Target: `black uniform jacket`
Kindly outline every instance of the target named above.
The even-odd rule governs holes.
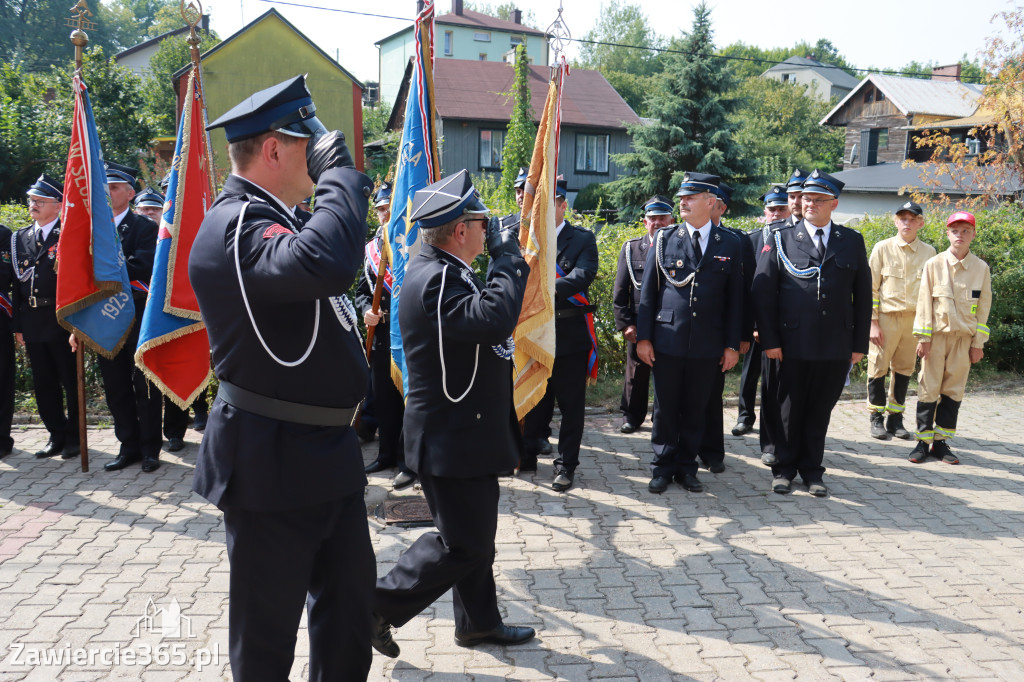
[[[11,294],[12,282],[16,281],[11,263],[11,241],[12,231],[4,225],[0,225],[0,292],[10,300]],[[4,310],[0,310],[0,333],[11,333],[13,309],[10,314]]]
[[[503,256],[492,260],[486,285],[469,272],[480,291],[478,295],[459,273],[468,268],[446,251],[424,243],[419,254],[408,265],[399,304],[399,315],[408,374],[408,389],[404,422],[406,464],[414,471],[435,476],[459,478],[497,474],[515,468],[521,449],[521,437],[513,403],[513,361],[498,357],[490,346],[503,343],[513,332],[520,314],[529,268],[521,257]],[[456,403],[448,398],[458,399],[469,388],[468,394]],[[438,324],[443,342],[443,356],[439,341]]]
[[[642,283],[646,262],[647,254],[651,246],[651,237],[645,234],[640,237],[625,241],[619,255],[613,289],[613,304],[616,329],[623,332],[628,326],[637,326],[640,298],[640,287],[633,284],[633,277],[637,283]]]
[[[13,331],[22,333],[25,342],[67,341],[69,332],[59,325],[56,318],[55,307],[57,276],[54,268],[60,227],[59,220],[51,230],[45,241],[41,245],[37,244],[34,223],[16,232],[12,240],[8,239],[8,249],[13,242],[12,259],[16,257],[18,271],[24,273],[33,272],[22,281],[12,272],[13,282],[12,301],[14,314],[13,321]],[[32,307],[29,300],[33,295],[38,302],[49,300],[48,304]]]
[[[754,320],[753,305],[750,293],[757,262],[756,254],[745,232],[742,230],[721,224],[722,229],[733,234],[740,239],[742,255],[744,309],[741,341],[751,342],[753,338]]]
[[[377,276],[377,269],[367,257],[359,275],[358,283],[353,302],[359,313],[360,317],[372,308],[374,294]],[[374,332],[373,347],[374,353],[383,352],[390,356],[390,335],[391,295],[387,288],[382,286],[378,312],[383,315]],[[378,248],[381,248],[381,232],[379,231],[373,238],[378,241]]]
[[[821,270],[820,295],[818,277],[798,278],[787,271],[779,256],[774,237],[759,260],[753,288],[760,342],[764,349],[783,348],[783,358],[817,361],[849,359],[853,352],[867,353],[871,313],[871,277],[863,238],[859,232],[833,223]],[[790,228],[784,227],[778,231],[783,249],[796,270],[805,269],[816,263],[816,248],[802,220]]]
[[[129,210],[117,227],[130,281],[137,281],[149,286],[154,263],[156,244],[159,228],[155,222],[144,216],[135,213]],[[133,294],[136,305],[136,321],[141,320],[146,300],[146,293],[133,286]]]
[[[296,217],[265,191],[239,176],[231,175],[203,222],[190,255],[189,274],[209,336],[216,377],[261,395],[297,403],[336,408],[356,406],[366,394],[368,371],[357,327],[345,330],[329,297],[346,293],[362,262],[370,179],[352,168],[326,170],[318,181],[314,215],[303,228]],[[347,426],[311,426],[265,417],[236,408],[216,399],[199,452],[193,489],[215,505],[267,510],[294,508],[340,498],[363,488],[367,484],[355,431]],[[282,366],[265,351],[247,312],[236,267],[235,239],[239,216],[247,201],[237,252],[244,290],[257,328],[267,346],[283,363],[297,362],[316,338],[308,357],[296,366]]]
[[[701,260],[696,262],[691,239],[685,225],[672,225],[660,230],[649,253],[642,286],[638,322],[637,339],[652,341],[656,358],[659,354],[696,359],[720,358],[726,348],[738,349],[741,338],[743,321],[743,254],[740,239],[728,231],[712,226]],[[678,287],[667,281],[657,264],[657,241],[660,236],[663,242],[662,265],[675,281],[684,281],[691,273],[695,273],[692,285]]]
[[[599,260],[596,239],[593,233],[586,229],[574,226],[566,222],[557,237],[556,246],[557,253],[556,262],[562,269],[563,275],[555,280],[556,341],[556,357],[570,353],[589,350],[592,346],[585,315],[571,315],[559,318],[559,310],[572,310],[578,307],[568,299],[574,295],[582,292],[586,295],[589,287],[597,275]]]

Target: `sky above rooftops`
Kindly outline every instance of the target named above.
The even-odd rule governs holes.
[[[856,67],[898,68],[912,61],[954,64],[965,54],[975,58],[1000,25],[989,22],[995,13],[1012,9],[1007,0],[973,0],[969,5],[951,0],[934,0],[924,3],[901,0],[860,0],[855,3],[833,3],[798,9],[761,0],[710,0],[715,41],[717,48],[739,41],[764,48],[787,47],[803,40],[812,43],[825,37]],[[213,0],[203,7],[211,16],[212,28],[225,38],[273,7],[362,81],[378,81],[378,51],[374,43],[410,24],[415,15],[415,0],[380,0],[370,3],[347,0],[295,0],[290,4],[259,0]],[[695,0],[643,0],[639,3],[657,32],[668,38],[690,28]],[[563,17],[574,37],[583,37],[597,22],[601,5],[591,0],[562,0]],[[544,29],[556,18],[557,4],[551,0],[519,0],[524,14],[532,11],[540,28]],[[329,9],[342,9],[404,18],[397,20],[333,12]],[[451,0],[438,0],[438,14],[451,11]],[[570,44],[568,58],[578,55],[579,43]],[[303,8],[296,5],[318,6],[326,9]]]

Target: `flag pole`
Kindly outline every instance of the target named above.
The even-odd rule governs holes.
[[[76,333],[72,333],[76,340],[77,350],[75,350],[78,406],[78,416],[81,471],[86,474],[89,470],[89,462],[87,428],[85,378],[84,365],[85,345]],[[95,25],[86,18],[92,15],[84,0],[78,0],[77,4],[71,8],[72,17],[65,22],[74,29],[70,35],[70,40],[75,47],[75,74],[81,76],[83,65],[83,51],[89,40],[88,36],[82,28],[87,26],[91,28]]]

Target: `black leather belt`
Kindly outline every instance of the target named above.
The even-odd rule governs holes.
[[[359,413],[361,403],[349,408],[335,408],[302,404],[273,398],[258,394],[221,379],[218,394],[223,401],[237,408],[262,416],[283,421],[315,426],[351,426]]]
[[[555,310],[555,318],[558,319],[568,318],[585,315],[596,311],[597,307],[596,305],[586,305],[582,306],[575,306],[571,308],[559,309]]]
[[[43,298],[32,296],[30,296],[26,299],[29,306],[33,308],[51,306],[55,306],[56,302],[55,298]]]

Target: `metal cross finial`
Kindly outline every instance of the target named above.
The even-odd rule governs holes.
[[[562,4],[560,0],[557,17],[548,28],[546,32],[553,55],[552,63],[556,62],[560,56],[564,54],[568,42],[571,42],[571,33],[562,16],[563,10]]]

